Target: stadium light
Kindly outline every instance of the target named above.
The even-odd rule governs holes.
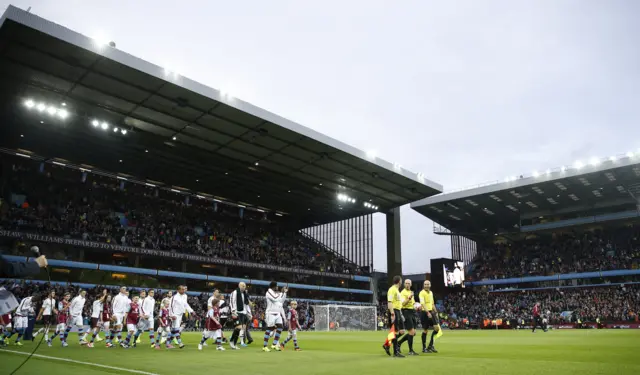
[[[69,113],[68,111],[64,109],[60,109],[59,111],[58,109],[58,116],[62,119],[66,119],[68,117]]]
[[[540,174],[536,171],[533,171],[532,173],[533,177],[538,177],[539,175]]]
[[[99,121],[95,119],[93,120],[92,120],[91,124],[93,125],[91,126],[98,127],[99,125]]]
[[[174,135],[172,138],[173,141],[176,141],[177,139],[176,135],[175,137]]]
[[[109,124],[106,122],[102,122],[101,127],[103,130],[107,130],[109,128]]]
[[[612,162],[615,162],[617,160],[616,156],[612,156],[608,159]]]
[[[119,128],[118,127],[114,127],[113,131],[116,132],[120,131],[119,130]]]
[[[566,167],[564,166],[561,167],[561,172],[565,172],[566,171]]]
[[[546,172],[547,175],[550,175],[551,174],[551,170],[549,169],[547,169]]]
[[[574,167],[578,170],[579,170],[583,167],[583,163],[580,161],[576,161],[574,165]]]
[[[600,161],[598,158],[594,157],[590,159],[590,164],[594,167],[599,165]]]
[[[41,103],[37,104],[36,108],[38,111],[42,112],[46,109],[46,105],[44,103]]]
[[[121,133],[124,135],[126,135],[128,131],[125,129],[121,129]]]
[[[34,101],[30,99],[26,100],[24,104],[25,104],[26,107],[30,109],[34,107],[35,105]]]
[[[625,155],[629,158],[632,158],[634,156],[633,152],[629,152]]]
[[[54,106],[50,106],[47,109],[47,113],[48,111],[49,115],[53,115],[52,116],[56,114],[57,112],[57,108],[53,107]]]
[[[377,155],[376,151],[374,150],[370,150],[366,152],[368,159],[375,159]]]
[[[92,38],[95,45],[100,48],[104,48],[105,47],[111,43],[109,38],[105,36],[102,32],[97,34]]]

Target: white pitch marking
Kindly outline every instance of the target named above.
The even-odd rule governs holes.
[[[32,356],[35,357],[60,361],[73,363],[102,368],[127,372],[132,373],[147,375],[159,375],[154,373],[117,367],[86,362],[68,359],[37,354],[33,354]],[[10,350],[0,349],[0,352],[4,352],[23,355],[28,355],[31,353]]]

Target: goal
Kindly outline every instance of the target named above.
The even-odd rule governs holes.
[[[314,312],[315,330],[318,331],[340,330],[355,331],[375,331],[377,328],[377,310],[376,306],[359,306],[337,305],[313,305]]]

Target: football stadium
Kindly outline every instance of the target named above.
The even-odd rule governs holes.
[[[9,7],[0,20],[0,116],[0,247],[2,263],[0,283],[0,374],[191,374],[213,372],[333,374],[377,373],[536,374],[634,374],[640,372],[640,150],[604,159],[593,159],[465,190],[443,193],[443,187],[425,177],[231,96],[119,50],[114,42],[94,39],[15,7]],[[432,221],[434,233],[451,239],[451,257],[427,259],[431,272],[402,274],[400,206],[408,206]],[[374,271],[374,214],[385,216],[387,273]]]

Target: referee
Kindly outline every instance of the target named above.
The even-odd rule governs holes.
[[[404,289],[400,292],[402,305],[401,310],[404,320],[404,329],[408,332],[398,342],[399,350],[405,341],[408,341],[409,351],[408,355],[413,356],[419,355],[413,350],[413,342],[416,331],[415,329],[416,325],[415,305],[414,293],[412,290],[412,282],[410,279],[406,279],[404,283]]]
[[[401,276],[394,276],[393,281],[393,285],[389,288],[387,293],[389,326],[392,327],[395,334],[392,343],[394,352],[392,356],[399,358],[405,357],[400,353],[397,336],[399,332],[403,330],[403,327],[401,315],[402,302],[399,288],[402,282]],[[383,347],[388,355],[391,355],[390,350],[390,346],[387,341]]]
[[[438,353],[434,346],[434,337],[438,334],[440,327],[438,323],[437,312],[433,295],[433,292],[430,290],[431,286],[430,280],[426,280],[423,284],[423,289],[419,294],[419,299],[422,306],[421,319],[421,323],[423,328],[422,339],[423,353]],[[428,347],[426,343],[429,327],[433,327],[433,331],[430,338],[430,342]]]

